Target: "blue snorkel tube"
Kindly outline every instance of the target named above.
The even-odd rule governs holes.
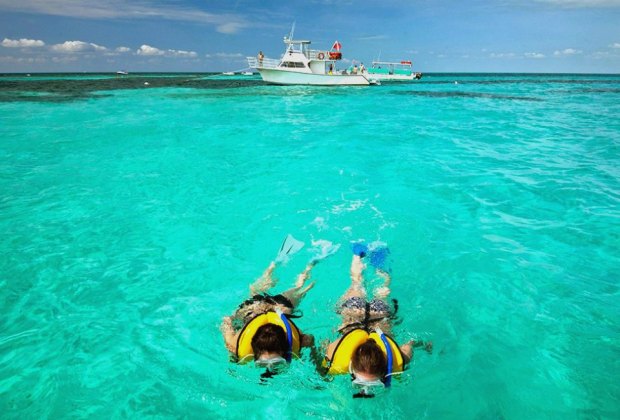
[[[376,332],[380,337],[384,345],[386,350],[387,360],[387,371],[384,383],[385,387],[391,387],[392,368],[393,360],[393,355],[391,347],[385,335],[380,328],[376,328]]]
[[[292,352],[293,338],[292,329],[289,321],[285,314],[284,315],[280,308],[276,308],[275,312],[280,318],[285,326],[286,332],[287,333],[288,351],[285,357],[286,361],[290,364],[292,357]]]

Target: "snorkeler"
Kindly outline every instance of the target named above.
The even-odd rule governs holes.
[[[270,371],[277,366],[285,366],[294,357],[298,358],[301,347],[310,347],[315,343],[312,335],[303,334],[291,319],[298,316],[293,314],[303,298],[315,283],[305,285],[310,276],[310,272],[317,262],[337,251],[340,246],[333,246],[329,241],[316,241],[322,251],[308,263],[303,272],[298,275],[294,287],[280,294],[272,295],[267,293],[276,283],[273,273],[278,264],[285,262],[293,254],[299,251],[304,244],[288,235],[281,247],[277,257],[250,287],[250,298],[241,303],[233,315],[224,317],[221,327],[226,346],[235,361],[242,363],[253,360],[257,366],[265,367]]]
[[[343,321],[337,330],[342,336],[328,345],[322,367],[328,375],[346,374],[350,372],[353,386],[361,390],[353,397],[371,397],[373,387],[390,387],[392,375],[401,373],[412,358],[414,347],[424,347],[427,352],[432,352],[432,343],[411,340],[400,347],[390,335],[392,323],[398,308],[398,302],[392,298],[393,308],[388,304],[391,276],[382,268],[389,253],[387,246],[370,247],[363,243],[355,243],[352,248],[354,253],[351,265],[351,285],[339,301],[338,311]],[[363,283],[362,273],[366,267],[363,260],[366,256],[375,268],[377,275],[383,279],[383,285],[374,290],[374,299],[369,301]]]

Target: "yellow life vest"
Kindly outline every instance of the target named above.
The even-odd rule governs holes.
[[[279,315],[275,312],[267,312],[267,313],[259,315],[254,318],[245,325],[241,331],[237,340],[236,353],[238,360],[242,363],[253,359],[253,352],[251,344],[253,336],[256,334],[258,328],[269,323],[277,325],[283,328],[286,333],[287,330],[286,325]],[[298,357],[301,346],[301,334],[297,326],[291,320],[286,318],[290,326],[292,335],[292,355]]]
[[[323,361],[323,367],[329,367],[327,373],[332,375],[341,374],[345,374],[349,372],[349,365],[355,350],[369,339],[373,339],[379,346],[387,358],[387,351],[385,345],[381,339],[380,335],[376,332],[369,333],[362,329],[354,329],[343,336],[333,353],[331,363],[325,358]],[[392,373],[402,372],[404,368],[404,357],[397,343],[390,337],[385,335],[392,352]]]

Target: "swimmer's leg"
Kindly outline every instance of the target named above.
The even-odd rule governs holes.
[[[282,293],[283,296],[290,300],[294,307],[298,306],[303,298],[307,293],[314,285],[315,283],[313,282],[306,286],[305,285],[306,281],[310,279],[311,275],[311,271],[315,264],[310,262],[306,267],[303,272],[298,275],[294,287]]]
[[[254,283],[250,285],[250,296],[252,296],[266,292],[273,287],[274,287],[277,282],[277,279],[273,277],[273,272],[276,267],[276,262],[271,262],[267,269],[263,273]]]
[[[373,291],[373,295],[375,299],[379,299],[387,302],[389,296],[391,292],[390,286],[391,278],[390,274],[382,270],[378,269],[376,271],[377,275],[381,277],[384,281],[383,285],[378,287]]]
[[[388,298],[389,298],[391,291],[390,289],[391,277],[389,273],[378,268],[375,273],[384,280],[383,285],[380,286],[374,289],[373,294],[373,300],[371,303],[371,311],[375,311],[375,315],[382,319],[377,321],[375,326],[380,328],[385,333],[390,334],[392,329],[392,316],[393,314],[389,308]]]
[[[351,284],[350,286],[340,299],[340,302],[343,303],[348,299],[352,297],[358,297],[364,299],[366,298],[366,291],[363,285],[363,271],[366,267],[362,260],[361,256],[353,255],[350,271],[351,277]]]

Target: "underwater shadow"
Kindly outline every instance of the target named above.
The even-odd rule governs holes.
[[[489,99],[508,100],[521,101],[542,102],[543,99],[532,97],[484,93],[474,92],[463,92],[459,91],[451,92],[425,91],[396,91],[391,94],[406,96],[417,96],[435,98],[468,98],[479,99],[477,98]]]

